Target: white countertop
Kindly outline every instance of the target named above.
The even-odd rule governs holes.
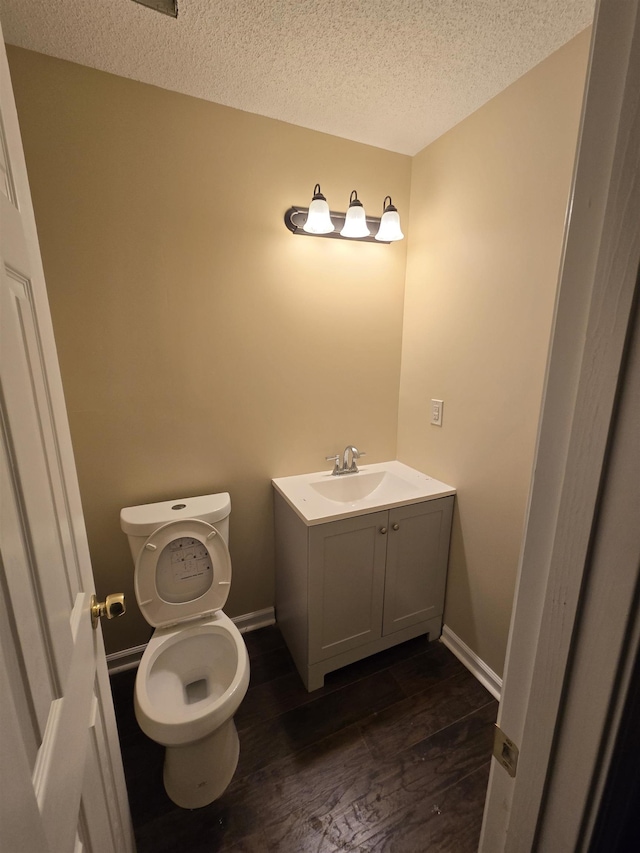
[[[359,515],[448,496],[457,493],[454,488],[394,459],[387,462],[362,465],[357,473],[335,476],[329,471],[325,471],[272,479],[273,486],[308,526]]]

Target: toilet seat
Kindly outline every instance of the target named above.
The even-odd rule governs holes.
[[[166,746],[178,746],[197,741],[206,736],[235,714],[247,690],[249,678],[249,664],[247,651],[242,636],[232,621],[221,610],[209,618],[185,625],[156,629],[141,658],[134,691],[134,702],[137,720],[142,729],[149,737]],[[229,666],[223,691],[213,690],[201,701],[189,705],[184,699],[186,685],[202,677],[201,666],[203,660],[213,670],[219,671],[215,658],[215,646],[221,639],[225,647]],[[201,652],[195,652],[189,645],[196,640]],[[158,679],[160,683],[153,686],[153,679]]]
[[[163,627],[190,620],[222,609],[228,597],[231,581],[231,561],[226,542],[216,528],[203,520],[191,518],[171,521],[158,528],[147,538],[136,560],[134,579],[135,593],[141,612],[148,623],[155,627]]]

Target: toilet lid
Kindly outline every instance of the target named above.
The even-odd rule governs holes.
[[[223,608],[229,593],[231,581],[231,561],[226,543],[215,527],[199,519],[183,519],[169,522],[155,530],[147,539],[138,556],[135,568],[135,593],[142,615],[151,626],[160,627],[191,619]]]

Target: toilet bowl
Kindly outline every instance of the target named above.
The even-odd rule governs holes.
[[[204,806],[221,796],[231,780],[238,762],[239,741],[233,717],[245,695],[249,680],[249,660],[241,633],[222,610],[230,589],[231,565],[227,544],[230,501],[227,493],[122,509],[121,527],[128,536],[135,563],[135,592],[142,614],[156,629],[142,656],[135,682],[134,703],[136,718],[144,734],[166,747],[163,776],[166,792],[177,805],[191,809]]]

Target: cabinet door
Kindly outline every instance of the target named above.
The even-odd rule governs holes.
[[[439,499],[389,510],[389,524],[383,629],[384,635],[442,615],[443,608],[454,497]]]
[[[315,526],[309,531],[309,663],[315,663],[370,642],[381,637],[386,547],[388,533],[383,534],[380,530],[387,530],[388,512],[380,512]]]

